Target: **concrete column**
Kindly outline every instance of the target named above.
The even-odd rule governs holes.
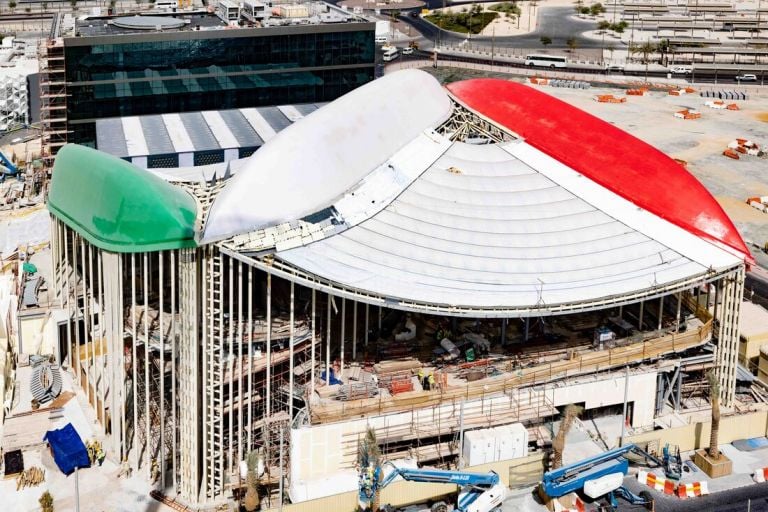
[[[724,406],[729,407],[733,405],[736,383],[736,370],[738,362],[739,328],[739,321],[740,307],[743,296],[743,290],[745,274],[745,270],[743,266],[736,271],[730,274],[722,280],[722,303],[720,307],[720,314],[718,330],[718,343],[715,356],[717,377],[720,383],[721,398]]]

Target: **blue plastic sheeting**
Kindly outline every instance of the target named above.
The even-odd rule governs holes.
[[[764,437],[758,437],[756,438],[732,441],[732,445],[741,451],[754,451],[759,449],[768,448],[768,438]]]
[[[343,384],[344,383],[340,380],[336,378],[335,373],[333,369],[331,369],[330,372],[330,377],[328,380],[329,385]],[[325,382],[326,378],[326,373],[324,369],[321,373],[320,380]]]
[[[65,475],[69,475],[74,471],[76,467],[81,468],[89,467],[90,463],[86,447],[71,423],[69,423],[60,429],[48,431],[45,435],[43,440],[48,442],[53,453],[54,459],[58,467]]]

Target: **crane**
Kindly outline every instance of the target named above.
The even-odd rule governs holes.
[[[622,486],[623,478],[628,472],[628,461],[626,457],[629,453],[634,453],[661,467],[666,467],[662,461],[633,444],[627,444],[572,464],[545,473],[541,485],[541,489],[548,497],[557,498],[582,489],[589,498],[596,498],[606,495],[612,507],[616,510],[617,504],[616,497],[618,496],[634,504],[651,505],[653,500],[649,492],[644,491],[638,496]]]
[[[372,472],[360,471],[359,497],[361,504],[368,507],[376,492],[383,489],[391,483],[399,476],[409,482],[457,484],[461,486],[455,512],[489,512],[500,506],[506,495],[506,488],[500,481],[499,475],[492,471],[488,473],[478,473],[433,469],[407,468],[399,468],[389,461],[381,466],[391,465],[392,471],[381,481],[382,467],[376,467]],[[439,502],[432,506],[432,512],[449,512],[448,505],[443,502]]]

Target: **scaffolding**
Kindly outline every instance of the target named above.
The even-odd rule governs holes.
[[[51,36],[40,43],[40,117],[42,129],[41,154],[43,165],[43,172],[49,174],[53,166],[53,161],[59,149],[66,144],[68,139],[66,74],[64,45],[62,38],[54,38],[59,16],[54,15]]]

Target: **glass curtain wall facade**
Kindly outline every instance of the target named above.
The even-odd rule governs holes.
[[[374,79],[374,25],[366,23],[229,30],[187,31],[164,34],[145,34],[72,38],[65,41],[65,59],[67,88],[67,116],[72,142],[93,146],[95,139],[95,120],[102,118],[330,101]]]

